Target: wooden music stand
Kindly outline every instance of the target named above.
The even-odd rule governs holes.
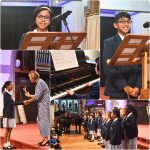
[[[58,49],[66,50],[73,49],[73,45],[70,37],[68,33],[66,32],[33,32],[28,32],[25,37],[19,49],[22,50],[46,50],[51,49],[60,50]],[[74,33],[71,33],[72,36],[74,40],[76,45],[74,46],[78,47],[79,45],[85,37],[86,35],[86,33],[82,32],[78,32]]]
[[[133,35],[131,34],[126,36],[113,56],[110,60],[107,60],[107,63],[112,66],[123,66],[127,65],[142,64],[142,85],[141,94],[139,98],[140,99],[144,99],[148,100],[149,98],[149,92],[147,84],[148,78],[147,78],[149,58],[150,54],[149,56],[150,51],[149,48],[150,36],[148,35]]]

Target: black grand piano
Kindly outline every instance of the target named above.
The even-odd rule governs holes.
[[[93,84],[99,82],[100,80],[99,76],[96,75],[95,70],[95,64],[91,63],[89,63],[86,61],[86,57],[84,51],[80,50],[79,51],[75,51],[75,52],[79,66],[74,68],[68,69],[63,70],[55,71],[54,62],[51,55],[51,85],[50,87],[51,91],[51,95],[50,100],[61,99],[70,99],[70,98],[67,94],[66,90],[70,90],[69,89],[75,92],[79,92],[86,88],[86,87],[85,83],[90,82]],[[81,93],[83,94],[82,91]],[[99,57],[98,55],[97,57]]]

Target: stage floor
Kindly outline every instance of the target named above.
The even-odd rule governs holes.
[[[138,128],[139,134],[138,132],[138,137],[150,140],[150,125],[139,125]]]
[[[68,149],[75,150],[99,150],[99,149],[103,150],[105,149],[100,146],[102,145],[98,145],[98,140],[94,140],[94,142],[90,142],[86,139],[84,139],[85,132],[84,132],[82,128],[81,134],[75,132],[75,126],[71,126],[71,133],[69,134],[65,134],[62,136],[60,136],[60,143],[63,150],[70,150]]]
[[[19,142],[23,144],[21,145],[25,144],[29,145],[34,148],[37,149],[49,149],[49,146],[39,147],[37,143],[42,140],[41,139],[41,138],[37,124],[24,124],[26,125],[20,124],[22,125],[17,125],[17,127],[13,129],[11,139]],[[84,133],[82,130],[82,134],[76,134],[73,132],[72,132],[73,134],[68,134],[61,136],[60,137],[61,144],[63,149],[97,149],[102,148],[96,143],[98,143],[96,139],[94,142],[90,142],[82,137],[84,137]],[[140,138],[149,139],[150,141],[150,125],[140,125],[138,126],[139,132],[139,136]],[[1,138],[4,134],[4,130],[6,129],[1,128],[0,131],[0,136]],[[71,128],[71,131],[74,131],[75,129],[75,127],[73,125]],[[24,149],[26,149],[21,146],[16,148]],[[0,146],[1,149],[2,147],[3,142]]]
[[[42,138],[39,131],[38,126],[38,125],[34,123],[35,124],[20,124],[18,125],[17,123],[17,127],[12,130],[11,140],[12,139],[16,141],[19,141],[20,146],[22,143],[22,145],[27,144],[30,146],[31,144],[31,148],[33,145],[33,148],[38,149],[36,148],[41,149],[49,149],[49,146],[40,147],[37,143],[43,140],[42,139]],[[3,136],[4,134],[4,130],[6,129],[2,128],[0,129],[1,133],[0,131],[0,136]],[[1,144],[0,147],[2,147]],[[21,147],[16,147],[19,148]]]

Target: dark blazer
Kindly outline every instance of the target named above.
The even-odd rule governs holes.
[[[115,66],[115,67],[107,65],[107,59],[111,59],[117,49],[122,41],[119,35],[117,33],[116,35],[104,41],[103,58],[103,68],[105,73],[107,77],[106,81],[104,94],[107,96],[113,97],[116,98],[127,98],[127,94],[123,91],[123,88],[128,85],[132,87],[136,87],[141,88],[142,81],[142,77],[141,66],[139,65],[121,66]]]
[[[99,96],[100,92],[100,82],[96,82],[98,83],[93,84],[90,91],[89,92],[89,93],[81,94],[73,93],[75,94],[71,97],[74,99],[99,99],[100,94]]]
[[[15,109],[14,105],[21,105],[24,103],[22,101],[16,102],[14,102],[10,94],[6,92],[3,93],[4,97],[4,101],[3,116],[5,118],[15,118]]]
[[[122,135],[122,139],[124,139],[124,128],[126,117],[126,115],[123,119],[122,117],[121,123]]]
[[[90,119],[89,123],[88,127],[89,125],[89,130],[95,131],[96,127],[95,119],[94,119],[91,121]]]
[[[138,129],[136,120],[134,116],[133,115],[132,113],[129,117],[127,117],[124,123],[124,129],[126,134],[129,139],[130,139],[134,138],[138,136]]]
[[[88,128],[88,118],[87,118],[83,120],[85,121],[84,122],[83,126],[86,131]]]
[[[105,133],[106,129],[106,121],[103,120],[102,123],[101,134],[103,138],[104,140],[106,136],[106,131]]]
[[[105,135],[105,139],[106,141],[110,140],[109,134],[110,130],[110,127],[113,121],[112,120],[108,120],[110,121],[106,122]]]
[[[76,117],[75,120],[75,125],[82,125],[82,118],[79,116],[80,117]]]
[[[121,135],[121,124],[118,119],[115,121],[113,121],[110,127],[109,138],[110,136],[110,143],[113,145],[120,145],[121,143],[121,138],[122,140]]]
[[[103,128],[102,127],[102,118],[101,117],[97,117],[96,120],[96,127],[99,129]]]

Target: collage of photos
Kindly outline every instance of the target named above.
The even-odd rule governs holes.
[[[149,73],[150,35],[150,17],[149,0],[123,0],[119,2],[118,0],[33,0],[2,0],[1,5],[1,18],[0,71],[0,149],[23,149],[66,150],[85,150],[89,149],[93,150],[131,150],[150,149],[150,77]]]

